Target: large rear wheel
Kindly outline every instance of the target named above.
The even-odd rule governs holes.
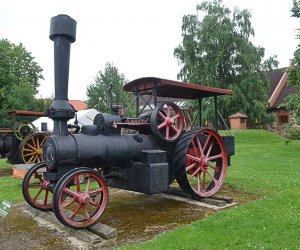
[[[175,151],[174,166],[176,179],[181,188],[188,193],[201,197],[210,197],[218,191],[222,185],[226,174],[227,162],[227,155],[224,143],[221,137],[213,130],[204,128],[202,129],[193,130],[183,135],[178,143]]]

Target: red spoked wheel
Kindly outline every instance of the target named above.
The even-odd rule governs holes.
[[[106,207],[108,199],[108,188],[101,176],[94,170],[87,168],[77,168],[65,174],[58,182],[54,189],[53,206],[53,210],[58,220],[66,226],[74,228],[85,228],[95,224],[103,213]],[[83,178],[87,180],[83,184],[82,180]]]
[[[183,131],[183,115],[181,110],[175,103],[169,102],[162,102],[157,105],[153,111],[151,115],[151,128],[154,134],[160,138],[161,139],[168,142],[173,142],[178,139],[181,135]]]
[[[42,163],[35,164],[26,174],[23,180],[22,186],[22,190],[23,196],[26,202],[31,206],[42,211],[47,211],[52,210],[52,197],[53,199],[52,191],[47,188],[47,186],[49,183],[48,181],[44,180],[43,175],[46,171],[46,165],[44,162],[40,162]]]
[[[215,194],[219,190],[223,183],[226,175],[227,163],[227,155],[224,143],[220,135],[213,130],[209,129],[197,129],[199,130],[194,130],[187,133],[181,138],[177,145],[174,162],[175,174],[177,181],[182,189],[191,194],[201,197],[209,197]]]

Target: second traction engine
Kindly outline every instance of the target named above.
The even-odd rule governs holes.
[[[205,197],[211,196],[217,192],[223,183],[231,155],[235,154],[233,141],[222,137],[214,130],[201,127],[190,129],[183,111],[174,102],[159,101],[157,97],[170,97],[188,99],[198,99],[200,108],[202,98],[211,96],[215,98],[219,95],[233,94],[231,91],[199,86],[151,77],[138,79],[125,85],[124,90],[135,93],[137,102],[137,118],[126,118],[122,115],[101,113],[96,116],[92,125],[82,125],[80,133],[69,133],[67,121],[74,117],[75,110],[68,102],[68,86],[70,51],[71,43],[76,41],[76,21],[66,15],[59,15],[51,18],[50,37],[54,44],[55,92],[54,102],[47,111],[47,116],[54,120],[54,130],[52,135],[48,137],[44,145],[44,162],[34,165],[27,173],[23,181],[22,191],[25,199],[32,207],[44,211],[53,210],[58,220],[67,226],[75,228],[83,228],[93,225],[100,218],[106,207],[108,199],[108,186],[150,194],[166,192],[175,179],[184,191],[194,196]],[[139,103],[140,96],[145,101],[144,94],[150,95],[153,100],[153,105],[149,105],[151,111],[141,115],[139,111],[141,106],[146,107]],[[135,132],[130,134],[122,133],[125,128]],[[201,111],[199,118],[201,124]]]

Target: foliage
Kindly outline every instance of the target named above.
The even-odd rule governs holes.
[[[299,166],[300,158],[300,141],[291,141],[287,143],[286,139],[275,134],[261,130],[233,131],[236,144],[236,155],[232,157],[232,166],[228,168],[225,183],[235,188],[259,195],[260,199],[250,203],[241,205],[216,213],[212,216],[185,226],[178,228],[172,232],[166,233],[153,240],[136,245],[124,247],[123,249],[217,249],[299,249],[300,221],[300,199],[296,198],[300,196],[299,184],[300,172],[294,169]]]
[[[24,48],[22,44],[16,45],[5,39],[1,39],[0,42],[0,104],[1,108],[0,115],[0,120],[1,126],[7,127],[10,126],[10,117],[7,117],[7,111],[16,109],[29,110],[40,110],[42,107],[40,102],[34,97],[37,93],[37,88],[39,85],[39,80],[43,79],[41,67],[34,61],[34,57]]]
[[[121,105],[127,107],[130,102],[131,96],[127,93],[123,91],[123,87],[126,83],[126,80],[124,74],[120,73],[116,67],[111,63],[106,63],[104,71],[99,71],[95,79],[95,82],[90,84],[87,88],[87,92],[86,93],[88,98],[87,103],[89,108],[94,108],[101,112],[109,112],[110,108],[111,98],[112,100],[112,104]]]
[[[269,84],[263,71],[268,70],[278,65],[276,58],[272,57],[264,62],[264,49],[261,47],[256,47],[249,39],[254,35],[254,31],[250,21],[251,15],[248,10],[241,10],[236,9],[232,11],[222,5],[221,0],[214,0],[201,3],[197,7],[197,14],[184,16],[182,24],[182,42],[174,51],[174,55],[178,60],[182,67],[178,76],[182,80],[197,84],[199,83],[214,87],[232,89],[235,93],[233,97],[219,98],[219,109],[223,117],[227,117],[236,112],[241,112],[247,115],[249,125],[252,126],[257,123],[266,123],[271,119],[266,112],[267,104],[267,96]]]
[[[300,140],[300,126],[292,123],[287,123],[289,124],[285,124],[284,127],[285,132],[288,134],[291,139],[296,139]]]

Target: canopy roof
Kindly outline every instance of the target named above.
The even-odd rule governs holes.
[[[32,116],[41,117],[46,116],[46,113],[44,112],[27,111],[23,110],[13,110],[11,111],[10,111],[6,114],[13,116]]]
[[[157,96],[161,97],[165,97],[185,99],[197,99],[207,97],[223,95],[232,95],[234,91],[223,89],[210,87],[206,86],[198,85],[176,81],[163,79],[154,77],[143,77],[145,78],[140,78],[132,81],[123,86],[124,91],[131,92],[143,91],[144,92],[149,93],[154,90],[156,84],[157,87],[156,92]]]

